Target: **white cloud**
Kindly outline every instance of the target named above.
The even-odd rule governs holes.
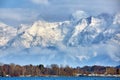
[[[42,4],[46,5],[50,3],[49,2],[48,0],[31,0],[33,3],[38,4]]]
[[[76,11],[76,12],[72,14],[73,18],[78,20],[83,18],[87,18],[89,16],[86,12],[79,10]]]
[[[77,59],[78,57],[80,61],[87,60],[90,58],[87,56],[77,56]]]
[[[63,64],[67,65],[65,64],[71,64],[72,62],[72,65],[79,65],[79,63],[83,64],[81,63],[85,64],[85,62],[86,62],[90,63],[88,62],[93,61],[93,62],[89,64],[99,64],[95,62],[100,62],[99,58],[103,59],[101,58],[105,57],[105,59],[109,59],[113,61],[114,62],[119,61],[119,55],[120,57],[119,52],[117,55],[115,54],[114,53],[119,50],[116,49],[117,47],[110,46],[112,47],[109,46],[111,45],[98,44],[100,45],[94,45],[90,47],[84,47],[80,46],[82,47],[79,46],[79,48],[75,47],[66,47],[65,45],[61,44],[60,43],[57,47],[57,50],[53,50],[45,48],[37,47],[33,47],[27,50],[28,51],[27,54],[34,56],[39,56],[40,60],[40,61],[44,62],[53,63]],[[2,49],[0,52],[1,53],[3,54],[0,54],[1,57],[4,57],[4,55],[12,55],[16,54],[17,55],[19,53],[24,56],[24,54],[27,52],[23,53],[25,52],[21,50],[13,50],[14,48],[13,49],[12,48],[8,49],[2,52]],[[101,63],[104,64],[109,63],[105,61],[106,62]],[[95,61],[91,59],[96,59]],[[113,49],[114,47],[115,49]],[[35,59],[37,59],[36,57]],[[10,50],[12,51],[9,51]]]

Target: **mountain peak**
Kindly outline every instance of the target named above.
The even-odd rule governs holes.
[[[89,17],[89,13],[88,15],[85,11],[79,10],[75,12],[72,14],[73,21],[74,20],[78,20]]]

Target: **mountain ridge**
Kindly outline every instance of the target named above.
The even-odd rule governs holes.
[[[106,38],[107,32],[109,34],[109,38],[111,38],[110,35],[112,32],[110,32],[110,30],[112,31],[113,29],[114,33],[113,32],[112,37],[115,33],[115,29],[119,35],[120,30],[118,28],[118,32],[114,27],[115,25],[117,25],[112,23],[115,23],[114,19],[111,20],[111,16],[107,14],[103,13],[104,14],[99,15],[96,17],[90,16],[92,17],[83,18],[77,21],[71,22],[73,21],[57,22],[53,22],[49,23],[51,22],[41,21],[37,21],[31,26],[25,25],[21,25],[21,27],[16,28],[18,29],[13,28],[11,29],[17,30],[17,32],[15,36],[22,34],[20,37],[21,38],[25,38],[23,39],[27,38],[26,39],[29,43],[25,43],[27,48],[30,47],[30,44],[29,44],[33,39],[33,37],[37,39],[38,41],[39,42],[35,41],[38,42],[33,44],[39,45],[37,44],[44,46],[47,44],[45,43],[53,43],[57,41],[64,41],[64,40],[68,34],[67,32],[69,32],[70,36],[67,40],[66,45],[73,45],[73,46],[85,44],[88,45],[91,41],[91,44],[94,44],[99,42],[103,40],[102,39]],[[113,22],[109,24],[107,19],[106,21],[106,18],[109,19],[110,17],[110,21],[112,21]],[[8,25],[6,25],[4,23],[3,27]],[[64,26],[69,26],[67,27],[62,27]],[[118,24],[117,24],[118,27],[120,25]],[[43,40],[43,43],[38,43],[41,42],[42,42]],[[112,26],[113,26],[113,28],[111,27]],[[50,36],[47,35],[49,34]],[[117,23],[117,21],[115,22]],[[106,40],[108,39],[104,39]],[[3,44],[2,46],[4,46]],[[71,26],[73,27],[70,27]],[[9,43],[9,40],[8,41]],[[52,41],[54,42],[51,42]]]

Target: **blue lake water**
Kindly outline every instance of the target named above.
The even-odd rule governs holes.
[[[120,80],[120,77],[0,77],[0,80]]]

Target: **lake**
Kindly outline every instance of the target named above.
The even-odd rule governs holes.
[[[120,80],[120,77],[0,77],[0,80]]]

